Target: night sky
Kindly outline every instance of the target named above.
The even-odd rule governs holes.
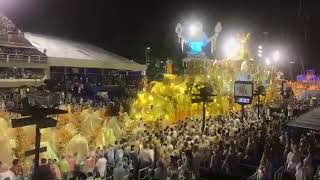
[[[139,62],[144,62],[144,49],[148,46],[152,47],[152,56],[163,58],[173,56],[177,50],[175,27],[178,22],[192,18],[201,21],[208,32],[212,31],[217,21],[221,21],[223,25],[223,33],[227,34],[231,32],[251,32],[257,43],[266,41],[263,37],[263,32],[268,32],[268,43],[289,48],[287,61],[301,59],[308,68],[318,65],[320,32],[320,12],[317,0],[303,0],[301,17],[298,17],[299,0],[207,0],[180,0],[103,0],[0,0],[0,10],[13,20],[16,25],[26,32],[36,32],[55,35],[88,42]],[[306,40],[303,31],[308,32]]]

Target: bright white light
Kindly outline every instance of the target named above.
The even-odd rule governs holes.
[[[266,65],[270,65],[271,63],[270,59],[269,58],[265,58],[265,61]]]
[[[275,51],[273,54],[273,59],[276,63],[280,58],[280,54],[279,51]]]
[[[258,50],[258,53],[262,54],[264,52],[262,50]]]
[[[224,50],[227,57],[230,58],[235,58],[238,54],[241,48],[240,42],[236,40],[236,39],[232,37],[233,38],[231,38],[226,42]]]
[[[147,50],[150,50],[152,48],[148,47],[147,46]]]
[[[195,36],[198,32],[198,27],[194,24],[193,24],[189,27],[189,31],[191,36]]]
[[[262,46],[260,44],[258,47],[259,50],[262,50]]]
[[[262,54],[258,54],[258,57],[261,58],[262,56]]]

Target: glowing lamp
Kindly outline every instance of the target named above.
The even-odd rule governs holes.
[[[224,50],[227,57],[230,58],[236,58],[239,54],[241,49],[241,45],[240,42],[238,42],[235,38],[231,38],[226,42]]]
[[[273,59],[276,63],[280,58],[280,54],[279,51],[275,51],[273,54]]]
[[[271,63],[269,58],[265,58],[265,61],[266,65],[270,65]]]
[[[199,28],[198,29],[197,25],[193,24],[189,27],[189,32],[191,36],[194,36],[198,34]]]

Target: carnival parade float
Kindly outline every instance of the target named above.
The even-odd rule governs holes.
[[[249,53],[250,33],[236,34],[230,41],[226,48],[229,52],[227,57],[220,59],[212,59],[202,50],[210,45],[210,52],[214,54],[219,35],[223,28],[219,21],[215,27],[213,36],[208,37],[204,31],[201,23],[192,24],[188,23],[177,24],[176,31],[181,48],[187,54],[183,61],[185,74],[181,75],[172,74],[172,62],[168,62],[167,73],[163,75],[163,79],[158,81],[151,81],[145,80],[144,87],[138,93],[131,105],[130,112],[121,112],[116,116],[111,116],[107,113],[107,109],[102,107],[98,108],[64,105],[59,108],[66,110],[66,114],[53,116],[58,122],[56,127],[41,129],[42,139],[41,145],[47,146],[47,152],[41,154],[41,156],[58,160],[63,155],[77,153],[83,160],[92,148],[107,146],[128,136],[132,133],[138,133],[143,124],[153,125],[157,123],[167,126],[189,117],[201,119],[202,105],[197,103],[192,103],[193,95],[198,93],[202,87],[210,87],[215,95],[212,101],[207,103],[207,108],[205,112],[206,116],[216,116],[239,111],[242,107],[234,102],[234,81],[252,81],[254,90],[260,86],[264,86],[267,94],[261,98],[261,103],[270,104],[277,100],[279,95],[277,88],[280,80],[274,67],[258,61]],[[32,157],[24,157],[24,152],[34,146],[35,129],[31,126],[12,129],[10,119],[17,118],[17,114],[3,111],[0,115],[0,129],[2,133],[0,140],[1,147],[0,152],[0,159],[8,165],[15,158],[21,158],[27,167],[31,167]],[[254,97],[252,105],[247,106],[251,108],[258,102]]]

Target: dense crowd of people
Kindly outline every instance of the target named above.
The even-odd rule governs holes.
[[[139,83],[139,77],[135,77],[123,76],[124,82],[119,85],[117,84],[112,84],[111,86],[104,81],[99,81],[83,76],[71,76],[71,78],[65,78],[50,80],[45,80],[46,87],[42,86],[38,87],[23,87],[19,88],[15,91],[0,92],[0,100],[3,102],[2,109],[14,107],[21,103],[21,99],[32,93],[45,91],[48,89],[59,92],[60,96],[61,104],[76,104],[86,106],[94,106],[115,105],[119,106],[121,104],[124,108],[128,108],[131,101],[135,96],[138,89]],[[24,72],[32,77],[35,74],[29,74],[29,70],[25,68]],[[8,73],[3,70],[0,74],[0,80],[2,75]],[[39,71],[36,75],[41,74]],[[21,71],[15,70],[18,72],[23,72]]]
[[[288,118],[284,111],[273,118],[266,113],[262,113],[264,117],[258,118],[255,111],[247,110],[243,120],[240,113],[234,112],[221,116],[208,118],[203,133],[201,129],[201,123],[199,119],[189,117],[171,126],[164,127],[160,118],[151,125],[144,124],[141,119],[139,130],[124,137],[113,145],[101,147],[92,147],[86,157],[81,157],[76,154],[63,154],[60,160],[52,159],[42,159],[41,164],[38,171],[23,172],[18,160],[14,160],[10,169],[0,163],[0,177],[18,177],[29,174],[35,179],[46,179],[50,180],[63,179],[76,179],[91,180],[107,179],[111,178],[116,180],[131,179],[143,179],[147,180],[158,179],[162,180],[189,179],[212,177],[229,177],[270,180],[274,178],[274,174],[281,171],[283,179],[307,180],[320,178],[320,133],[308,130],[302,131],[286,129],[285,124]],[[303,101],[294,101],[290,106],[295,108],[302,107],[312,109],[312,103]],[[299,112],[295,111],[292,117]],[[288,111],[288,115],[293,112]]]
[[[84,78],[80,77],[75,77],[71,78],[66,78],[61,81],[57,81],[57,87],[59,87],[61,91],[61,98],[64,104],[76,104],[92,106],[117,105],[121,104],[127,106],[131,103],[129,102],[135,95],[138,87],[137,80],[133,82],[131,81],[129,82],[125,81],[120,84],[113,83],[112,86],[104,81],[91,80],[85,77]],[[124,80],[129,78],[128,76],[121,78]],[[136,83],[130,86],[131,83]]]
[[[3,68],[1,69],[0,70],[0,79],[42,79],[44,76],[44,72],[42,71],[29,70],[29,69],[22,70],[17,68]]]

